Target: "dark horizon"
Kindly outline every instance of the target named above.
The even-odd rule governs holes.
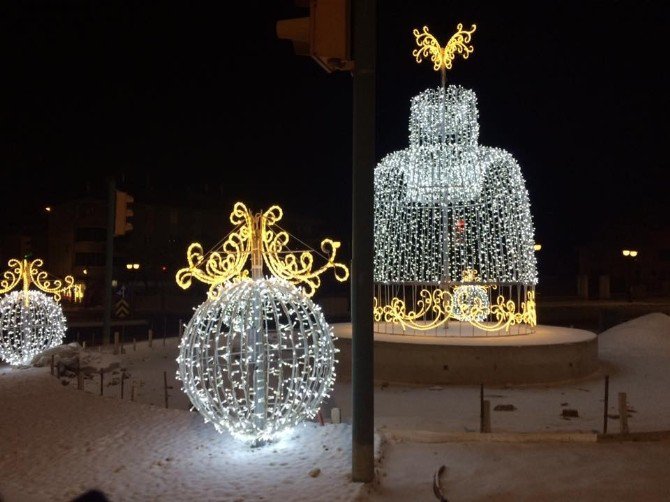
[[[34,223],[45,206],[84,194],[87,181],[95,188],[109,171],[127,176],[120,184],[140,200],[147,197],[146,180],[155,185],[154,196],[178,205],[181,190],[198,191],[207,184],[217,206],[240,199],[257,209],[277,203],[293,213],[317,216],[343,241],[349,241],[351,213],[351,75],[342,73],[328,75],[311,59],[295,56],[290,42],[275,37],[276,20],[304,15],[288,1],[268,5],[193,5],[169,1],[156,7],[127,1],[101,3],[78,1],[57,4],[46,2],[4,4],[0,9],[4,69],[1,146],[7,206],[2,233],[19,231]],[[505,5],[478,2],[392,1],[379,4],[377,96],[377,158],[406,147],[409,98],[440,82],[430,63],[416,64],[411,55],[414,43],[411,30],[426,24],[443,44],[459,22],[478,25],[473,38],[474,52],[468,60],[457,59],[447,81],[475,90],[479,102],[480,144],[505,148],[517,158],[527,183],[538,241],[544,245],[539,272],[557,273],[576,247],[610,228],[641,228],[668,224],[667,176],[665,155],[668,73],[663,41],[668,25],[668,6],[651,1],[517,3]],[[224,94],[223,85],[232,87],[233,95]]]

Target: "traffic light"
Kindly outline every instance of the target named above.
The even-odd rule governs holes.
[[[133,225],[128,219],[134,215],[131,204],[135,201],[132,196],[125,192],[117,190],[116,193],[115,216],[115,228],[114,235],[119,236],[123,235],[127,232],[133,230]]]
[[[351,57],[350,30],[350,0],[309,0],[309,17],[281,20],[277,22],[276,29],[278,38],[291,40],[297,55],[309,55],[323,68],[328,72],[353,70],[354,62]],[[307,2],[295,2],[302,5]]]

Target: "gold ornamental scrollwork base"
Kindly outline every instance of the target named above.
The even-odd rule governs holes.
[[[517,307],[516,303],[511,299],[507,299],[502,295],[497,295],[496,302],[488,306],[490,321],[477,321],[483,306],[476,302],[471,305],[459,305],[459,313],[454,313],[454,298],[450,292],[440,289],[432,290],[424,289],[419,292],[419,298],[416,302],[417,309],[408,311],[405,301],[395,296],[388,305],[379,305],[377,298],[374,299],[373,307],[374,321],[379,322],[385,322],[399,324],[403,330],[410,328],[421,331],[427,331],[445,325],[450,319],[459,320],[467,318],[470,324],[482,330],[490,332],[504,330],[508,333],[512,326],[523,324],[533,327],[537,325],[535,295],[534,291],[527,292],[526,300]]]

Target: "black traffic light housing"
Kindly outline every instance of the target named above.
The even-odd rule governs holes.
[[[292,40],[296,55],[309,55],[323,68],[328,72],[339,71],[352,71],[354,66],[351,54],[350,13],[350,0],[309,0],[295,3],[302,5],[308,3],[310,16],[277,21],[276,29],[278,38]]]
[[[115,217],[114,236],[120,236],[132,230],[133,230],[133,224],[129,220],[134,214],[132,207],[134,200],[132,196],[125,192],[117,190],[116,192]]]

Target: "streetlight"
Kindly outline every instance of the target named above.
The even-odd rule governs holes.
[[[533,247],[534,251],[537,252],[541,250],[542,249],[542,245],[538,243],[535,243]]]
[[[127,263],[126,265],[126,269],[131,270],[139,270],[140,268],[140,264],[138,263]]]
[[[49,213],[51,212],[52,208],[50,206],[46,206],[45,209],[46,212]]]
[[[632,274],[632,270],[633,260],[627,260],[628,266],[627,265],[626,276],[628,301],[633,301],[632,281],[633,279]],[[622,256],[629,258],[635,258],[639,255],[637,250],[622,249]]]

